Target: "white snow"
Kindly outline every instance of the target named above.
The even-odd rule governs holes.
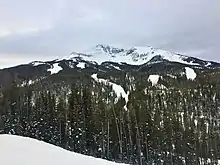
[[[47,70],[51,72],[51,74],[55,74],[62,70],[62,67],[59,66],[59,63],[55,63],[55,65],[54,63],[51,69],[49,69]]]
[[[77,67],[84,69],[85,67],[85,63],[83,62],[79,62],[77,65]]]
[[[34,67],[35,66],[41,65],[46,63],[40,61],[36,61],[31,63]]]
[[[186,76],[188,80],[195,80],[197,76],[197,75],[193,69],[188,67],[185,67]]]
[[[68,151],[63,149],[44,142],[29,138],[17,136],[9,135],[0,135],[0,144],[1,148],[0,153],[0,161],[2,165],[119,165],[119,164],[112,162],[83,155]]]
[[[120,70],[121,70],[118,66],[114,66],[115,69]]]
[[[121,70],[120,67],[112,65],[111,66],[117,70]]]
[[[126,103],[124,107],[125,110],[129,109],[127,108],[127,104],[129,100],[128,101],[129,91],[126,93],[124,89],[123,90],[122,86],[116,84],[111,82],[108,80],[103,79],[99,79],[97,76],[97,74],[94,74],[90,76],[96,81],[100,83],[105,83],[103,84],[112,86],[112,88],[115,92],[117,96],[116,101],[116,103],[121,96],[123,97],[121,98],[124,98]]]
[[[147,47],[135,47],[137,52],[137,53],[142,54],[147,53],[148,55],[147,59],[146,59],[147,61],[151,60],[154,56],[159,55],[161,55],[162,58],[169,61],[177,62],[186,64],[191,65],[200,65],[198,64],[192,64],[194,63],[184,61],[185,58],[187,58],[186,56],[175,54],[177,53],[172,53],[164,50],[153,48],[149,46]]]
[[[150,75],[148,79],[148,81],[152,83],[152,87],[153,86],[157,85],[158,82],[160,77],[159,75]]]
[[[103,45],[104,47],[109,49],[111,51],[104,51],[104,49],[99,45],[98,45],[94,47],[93,48],[82,51],[84,53],[78,53],[74,52],[68,57],[63,58],[61,59],[74,60],[79,57],[87,61],[94,61],[100,64],[103,62],[107,61],[111,61],[119,63],[122,62],[133,65],[140,65],[144,64],[148,62],[154,57],[160,55],[163,59],[168,60],[173,62],[177,62],[190,65],[195,65],[200,66],[200,64],[185,61],[183,60],[188,58],[188,57],[174,53],[150,47],[151,46],[145,47],[136,47],[123,49],[112,47],[107,45]],[[119,51],[114,51],[116,50],[121,50]]]
[[[212,64],[213,63],[209,62],[204,66],[208,67],[212,65]]]

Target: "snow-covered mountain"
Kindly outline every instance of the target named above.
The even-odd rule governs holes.
[[[126,49],[122,48],[118,48],[107,45],[97,45],[91,49],[87,50],[84,52],[72,52],[70,55],[58,60],[74,60],[78,61],[82,60],[89,61],[96,63],[100,65],[104,62],[109,62],[109,61],[117,63],[124,63],[132,65],[140,65],[147,64],[160,63],[166,61],[171,62],[175,62],[183,64],[196,66],[205,67],[213,67],[217,65],[219,66],[219,64],[211,61],[207,61],[201,60],[197,58],[187,56],[169,52],[164,50],[154,48],[149,46],[147,47],[134,47]]]
[[[29,138],[22,137],[18,136],[6,135],[0,135],[0,142],[1,146],[0,155],[0,161],[2,165],[119,165],[119,164],[112,162],[83,155],[68,151],[63,149],[44,142]]]

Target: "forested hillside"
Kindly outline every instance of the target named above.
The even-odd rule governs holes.
[[[109,79],[107,83],[97,81],[89,75],[85,75],[74,79],[73,83],[69,83],[62,81],[63,77],[56,76],[57,81],[53,78],[45,82],[43,80],[33,84],[27,84],[20,85],[15,82],[9,87],[2,91],[0,101],[0,132],[31,137],[62,147],[71,151],[119,162],[144,165],[153,164],[173,164],[177,165],[192,164],[217,164],[220,158],[220,87],[217,80],[209,81],[208,76],[213,74],[207,73],[202,78],[198,77],[199,81],[193,81],[184,79],[168,78],[159,79],[159,83],[153,86],[146,75],[132,75],[126,74],[125,76],[115,77],[103,74],[97,76],[104,79]],[[118,97],[117,92],[114,88],[114,83],[122,86],[125,91],[128,95],[128,103],[124,96]]]

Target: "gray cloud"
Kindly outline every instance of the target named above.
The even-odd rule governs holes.
[[[11,0],[6,1],[0,0],[1,4],[0,11],[0,58],[4,53],[10,60],[14,54],[25,59],[34,60],[59,57],[66,55],[72,51],[78,51],[100,43],[124,46],[146,46],[150,45],[167,50],[186,54],[212,60],[220,60],[218,53],[220,48],[220,0],[214,0],[210,1],[202,0],[189,0],[181,1],[171,0],[167,1],[155,0],[140,0],[136,1],[132,0],[113,0],[109,1],[97,0],[40,0],[31,2],[27,0],[20,0],[19,3]]]

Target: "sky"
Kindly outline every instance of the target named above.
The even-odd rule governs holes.
[[[145,0],[31,0],[6,0],[0,0],[0,68],[2,68],[38,60],[52,60],[55,58],[66,56],[73,51],[81,51],[99,44],[117,45],[118,47],[149,46],[200,58],[210,60],[220,61],[220,0],[214,0],[209,1],[205,0]]]

